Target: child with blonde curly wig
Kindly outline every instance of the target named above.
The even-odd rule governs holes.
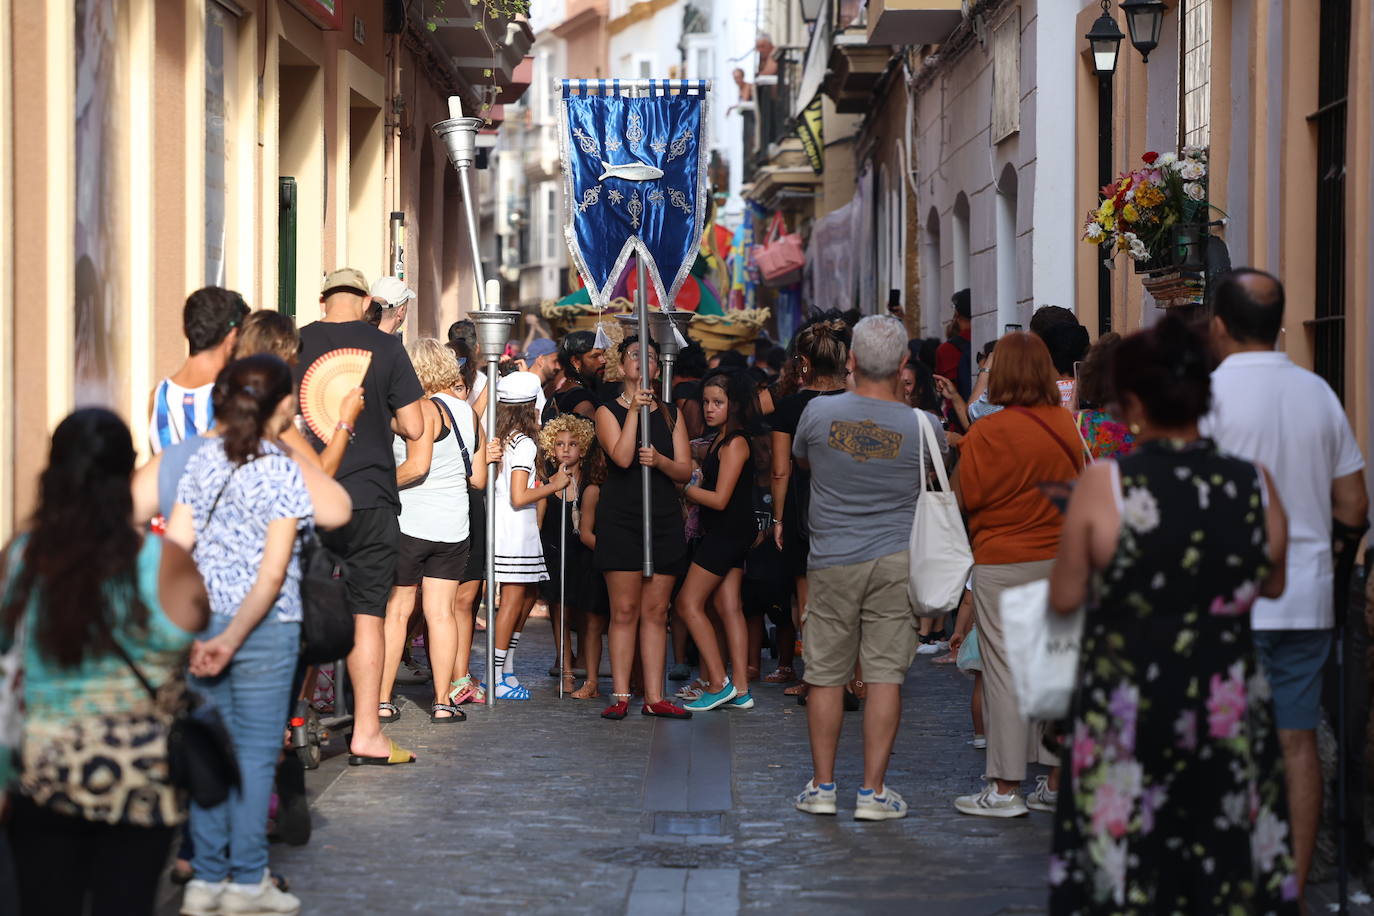
[[[577,632],[580,658],[574,658],[570,631],[564,631],[561,665],[564,689],[577,699],[599,697],[597,680],[601,643],[609,611],[603,578],[593,568],[591,550],[584,544],[582,503],[586,488],[605,479],[604,458],[596,442],[594,423],[576,414],[564,413],[546,422],[539,434],[539,442],[551,473],[560,469],[572,479],[571,486],[547,500],[543,507],[540,533],[550,578],[540,585],[547,603],[556,641],[562,628]],[[582,687],[574,690],[574,678],[583,667],[586,678]],[[560,665],[557,661],[549,673],[557,677]],[[561,588],[559,578],[560,563],[563,574]],[[560,555],[560,540],[566,547]]]

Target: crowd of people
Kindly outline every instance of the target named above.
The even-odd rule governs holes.
[[[956,292],[946,339],[911,340],[900,316],[815,312],[784,349],[763,341],[752,355],[684,348],[673,387],[663,390],[658,342],[599,330],[512,342],[490,387],[471,321],[404,346],[397,331],[415,294],[394,276],[373,283],[348,267],[325,278],[321,320],[303,326],[218,287],[194,292],[183,310],[189,357],[150,396],[150,462],[138,469],[128,426],[106,409],[79,409],[56,428],[33,522],[4,551],[0,651],[21,656],[25,712],[15,774],[10,827],[23,912],[149,912],[176,835],[185,915],[296,913],[301,903],[268,868],[268,817],[302,803],[280,775],[284,725],[302,686],[302,579],[312,538],[343,560],[354,636],[346,664],[353,698],[348,764],[392,767],[417,759],[382,731],[404,713],[395,688],[421,633],[435,727],[462,723],[467,703],[528,701],[542,688],[516,655],[525,627],[542,601],[559,640],[549,673],[572,700],[598,699],[603,636],[612,670],[604,720],[644,715],[673,720],[754,708],[758,684],[778,685],[807,709],[813,768],[794,808],[815,815],[838,813],[835,765],[845,711],[863,708],[863,770],[852,816],[867,822],[906,817],[908,804],[884,778],[902,718],[902,687],[918,654],[970,673],[971,745],[986,750],[986,784],[951,801],[960,813],[999,819],[1053,811],[1052,912],[1295,912],[1313,851],[1322,790],[1315,741],[1322,671],[1331,647],[1333,544],[1354,551],[1367,515],[1362,458],[1336,395],[1276,348],[1283,317],[1283,286],[1262,271],[1236,270],[1218,283],[1206,327],[1169,314],[1147,331],[1091,339],[1069,309],[1041,306],[1028,325],[974,349],[971,293]],[[1021,715],[1002,597],[1010,588],[1048,579],[1051,613],[1086,612],[1078,688],[1067,720],[1039,723]],[[973,564],[962,601],[933,616],[915,616],[908,593],[911,523],[926,482],[946,476],[965,518]],[[240,784],[221,805],[189,804],[169,774],[168,725],[194,694],[220,712],[233,748]],[[488,514],[495,515],[495,613],[481,622]],[[476,626],[491,628],[496,681],[469,670]],[[645,495],[653,575],[644,575]],[[67,874],[73,854],[94,867]],[[481,421],[496,397],[496,428]]]

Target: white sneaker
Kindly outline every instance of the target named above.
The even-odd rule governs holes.
[[[1048,787],[1048,776],[1038,776],[1036,788],[1026,797],[1026,806],[1032,810],[1054,813],[1057,805],[1057,791],[1051,791]]]
[[[823,788],[811,780],[802,792],[794,799],[794,806],[799,810],[807,813],[819,815],[836,815],[836,790],[833,783],[827,788]]]
[[[970,745],[976,749],[985,750],[987,746],[987,738],[983,735],[975,735],[971,740],[966,743]]]
[[[213,883],[192,878],[185,887],[180,912],[184,916],[216,916],[221,912],[220,905],[221,894],[227,885],[226,881]]]
[[[922,643],[915,652],[919,655],[928,655],[935,654],[941,651],[939,643],[932,642],[930,643]]]
[[[257,885],[228,884],[221,896],[219,913],[229,916],[294,916],[300,912],[301,902],[296,896],[278,889],[272,881],[269,874],[265,872],[262,881]]]
[[[1008,818],[1027,815],[1029,810],[1024,800],[1015,792],[1003,795],[997,792],[995,781],[989,780],[981,792],[956,798],[954,807],[962,813],[978,816],[1002,818]]]
[[[867,794],[861,791],[857,792],[854,820],[876,821],[903,818],[907,816],[908,806],[900,794],[883,786],[881,790]]]

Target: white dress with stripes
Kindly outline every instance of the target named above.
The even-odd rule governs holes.
[[[496,533],[494,546],[496,579],[502,583],[524,583],[546,581],[548,576],[538,529],[537,504],[533,503],[517,509],[512,506],[510,497],[512,472],[519,469],[528,472],[528,488],[539,486],[535,466],[537,451],[534,441],[520,434],[505,447],[500,473],[495,485]]]

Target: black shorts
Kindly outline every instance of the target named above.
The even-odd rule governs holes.
[[[399,586],[417,586],[423,578],[427,578],[460,581],[464,573],[468,562],[469,541],[454,542],[437,542],[416,538],[401,532],[395,584]]]
[[[751,527],[746,532],[746,536],[742,537],[734,532],[727,533],[722,531],[708,532],[701,540],[692,558],[692,563],[714,575],[723,577],[733,570],[743,568],[749,552],[758,533]]]
[[[347,587],[350,610],[356,615],[384,617],[387,603],[394,585],[400,535],[398,517],[395,507],[386,507],[355,510],[349,523],[340,529],[321,532],[321,541],[345,560],[348,568]]]
[[[469,488],[469,526],[468,553],[465,566],[459,578],[460,583],[486,580],[486,531],[485,490]]]

